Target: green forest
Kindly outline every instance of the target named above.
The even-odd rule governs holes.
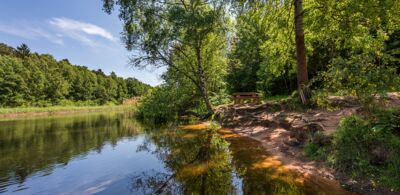
[[[119,77],[114,73],[107,75],[100,69],[94,71],[82,66],[73,65],[66,59],[59,61],[49,54],[40,54],[31,52],[29,48],[26,44],[22,44],[16,48],[0,43],[0,107],[37,107],[60,106],[90,106],[110,104],[121,104],[124,99],[142,95],[152,87],[133,78],[126,79]]]
[[[175,116],[169,113],[183,114],[188,111],[207,116],[212,115],[216,106],[230,102],[229,95],[235,92],[259,92],[266,98],[276,96],[291,96],[293,100],[309,106],[327,106],[326,97],[330,95],[340,95],[355,96],[364,106],[372,105],[374,96],[391,91],[398,91],[400,87],[400,13],[400,2],[396,0],[379,0],[367,1],[347,0],[343,1],[327,0],[283,1],[279,0],[259,1],[232,0],[228,1],[221,0],[167,1],[146,1],[104,0],[104,10],[110,14],[116,8],[124,25],[122,37],[128,50],[140,51],[144,54],[131,59],[132,65],[137,67],[150,66],[164,66],[168,68],[163,77],[165,83],[146,94],[140,109],[143,117],[163,120]]]

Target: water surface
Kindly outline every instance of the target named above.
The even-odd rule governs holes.
[[[286,171],[280,164],[270,158],[257,143],[248,139],[215,132],[204,129],[189,128],[185,129],[170,127],[157,127],[144,125],[134,120],[130,113],[91,113],[66,116],[48,117],[0,121],[0,193],[7,194],[338,194],[343,192],[339,187],[316,180],[310,180],[299,174]]]

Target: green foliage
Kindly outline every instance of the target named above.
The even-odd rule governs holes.
[[[24,43],[22,44],[16,48],[17,55],[20,57],[24,57],[29,56],[30,52],[31,54],[29,47],[25,44]]]
[[[200,116],[207,112],[203,101],[201,101],[200,96],[193,83],[189,81],[186,77],[182,77],[180,72],[169,69],[163,76],[166,82],[160,86],[155,88],[147,93],[142,99],[138,107],[137,116],[141,119],[147,120],[159,123],[162,123],[177,119],[178,115],[193,115]]]
[[[19,106],[24,105],[26,102],[24,95],[28,92],[28,85],[24,78],[24,74],[26,74],[26,70],[25,70],[21,60],[14,58],[5,56],[5,57],[0,56],[0,64],[2,65],[0,71],[0,105]]]
[[[295,64],[295,54],[293,26],[292,9],[287,2],[264,1],[255,1],[249,4],[249,8],[240,12],[237,18],[236,31],[232,53],[231,67],[228,78],[229,85],[232,92],[249,91],[259,91],[266,95],[278,95],[289,94],[296,89]]]
[[[304,152],[306,156],[314,160],[326,160],[328,156],[328,151],[327,153],[329,146],[326,144],[329,144],[329,142],[325,141],[329,139],[324,134],[320,132],[317,132],[312,135],[310,135],[308,141],[305,143],[304,148]]]
[[[225,17],[225,2],[215,0],[211,1],[198,0],[190,1],[173,1],[175,0],[157,2],[142,0],[103,0],[104,4],[104,10],[110,14],[114,7],[118,5],[120,14],[119,17],[124,23],[123,39],[128,50],[135,50],[142,55],[135,55],[132,61],[133,66],[142,67],[151,65],[158,67],[163,66],[167,67],[168,71],[173,74],[177,72],[186,79],[180,81],[188,82],[195,86],[193,93],[199,93],[206,106],[208,114],[213,114],[212,106],[209,100],[209,92],[213,90],[215,84],[214,80],[218,80],[225,75],[226,69],[226,61],[224,56],[226,47],[225,28],[225,23],[229,19]],[[220,73],[211,76],[213,72]]]
[[[400,173],[399,175],[400,169],[400,158],[399,156],[395,156],[396,159],[393,159],[391,163],[390,162],[384,170],[382,170],[381,182],[385,185],[395,190],[400,190],[400,185],[399,187],[400,179]],[[396,146],[397,146],[399,149],[400,145],[398,142]]]
[[[310,1],[307,5],[309,10],[306,25],[309,26],[310,35],[308,36],[310,44],[318,47],[311,49],[313,53],[311,60],[316,63],[322,62],[324,66],[319,66],[322,72],[315,72],[323,78],[316,83],[316,87],[323,86],[325,95],[332,93],[338,93],[342,95],[351,95],[357,97],[360,102],[369,107],[374,98],[371,96],[393,90],[398,90],[399,80],[399,72],[396,72],[396,61],[399,57],[395,55],[396,45],[393,39],[400,27],[399,17],[397,17],[400,5],[399,1],[366,1],[362,2],[354,0],[348,0],[340,2],[332,1]],[[320,57],[315,55],[320,53]]]
[[[201,114],[209,101],[214,105],[228,103],[227,92],[246,91],[260,91],[266,96],[275,95],[287,95],[296,90],[296,64],[293,6],[291,1],[245,1],[237,7],[235,14],[229,15],[225,14],[225,6],[219,1],[166,1],[158,3],[147,1],[120,0],[116,1],[104,0],[104,9],[110,13],[115,5],[119,5],[120,18],[124,21],[123,38],[128,49],[137,49],[142,51],[144,55],[135,57],[132,62],[138,66],[152,64],[156,66],[168,66],[165,76],[166,83],[161,93],[169,93],[173,98],[169,98],[174,106],[186,105],[182,108]],[[400,83],[398,60],[398,51],[399,45],[396,38],[400,29],[400,21],[397,16],[400,5],[399,1],[389,0],[384,2],[376,0],[365,2],[354,0],[337,1],[333,0],[304,0],[304,24],[310,77],[314,80],[311,87],[315,90],[314,100],[319,104],[326,100],[326,96],[331,94],[354,95],[366,106],[370,106],[374,95],[399,89]],[[294,97],[286,101],[291,106],[296,107],[297,103]],[[227,17],[236,17],[232,26]],[[184,94],[189,98],[182,98],[189,102],[183,103],[180,97]],[[172,91],[173,87],[186,88]],[[179,113],[185,112],[178,108],[174,108]],[[99,89],[99,93],[104,94],[103,89]],[[203,99],[204,103],[199,102],[199,98]],[[229,64],[226,56],[230,57]],[[223,25],[225,19],[228,24]],[[228,29],[232,33],[225,33]]]
[[[373,55],[353,55],[348,59],[338,58],[333,60],[327,71],[322,74],[326,86],[325,89],[332,93],[335,92],[344,95],[349,95],[357,97],[358,100],[366,106],[370,106],[375,99],[374,95],[378,94],[382,94],[388,91],[396,90],[400,83],[399,76],[394,68],[383,64],[376,64]]]
[[[261,55],[261,46],[267,39],[267,18],[265,18],[266,12],[259,4],[260,9],[252,9],[247,12],[241,13],[237,18],[237,23],[235,27],[236,31],[236,40],[234,43],[231,53],[231,65],[227,81],[231,92],[253,92],[257,91],[257,81],[258,83],[257,73],[264,56]]]
[[[31,53],[27,45],[23,44],[16,49],[0,43],[0,107],[9,107],[28,106],[43,107],[57,105],[64,105],[68,106],[77,105],[91,105],[120,104],[126,98],[143,95],[151,87],[133,78],[124,79],[116,76],[114,72],[109,76],[105,75],[101,70],[91,71],[84,67],[71,65],[67,60],[56,61],[51,55],[43,54]]]
[[[177,91],[170,91],[175,89],[169,88],[169,89],[161,87],[157,87],[150,91],[142,97],[142,100],[138,107],[136,114],[137,117],[142,120],[155,122],[156,123],[161,123],[172,120],[176,119],[179,106],[178,107],[178,102],[175,98],[174,100],[173,93]]]
[[[193,115],[202,118],[208,114],[206,106],[197,88],[197,86],[186,77],[184,77],[180,71],[174,71],[174,69],[169,69],[163,76],[165,83],[151,91],[142,97],[141,103],[138,105],[137,115],[140,119],[149,120],[154,122],[161,123],[177,119],[178,116],[183,115]],[[230,97],[224,90],[224,73],[221,71],[217,71],[223,64],[214,64],[215,62],[210,61],[214,66],[209,68],[218,69],[216,70],[207,70],[206,75],[210,75],[206,81],[210,96],[210,101],[214,107],[222,104],[226,104],[230,102]],[[176,66],[180,66],[182,62],[177,62]],[[217,55],[219,53],[213,53]]]
[[[229,101],[225,93],[226,85],[225,81],[228,61],[226,57],[227,41],[225,32],[226,24],[224,5],[221,1],[204,1],[200,0],[190,1],[166,1],[158,3],[152,3],[148,1],[112,1],[104,0],[105,10],[110,13],[115,4],[120,6],[120,17],[124,22],[123,40],[129,50],[139,50],[143,54],[132,59],[132,65],[141,67],[151,65],[158,67],[165,66],[167,71],[162,75],[165,83],[144,97],[139,107],[137,116],[144,119],[162,122],[175,118],[179,115],[194,115],[202,117],[213,113],[212,106],[224,103]]]
[[[400,5],[399,1],[394,0],[382,1],[377,0],[360,2],[356,0],[337,1],[333,0],[306,0],[304,4],[304,24],[308,64],[309,77],[313,80],[311,87],[317,97],[317,103],[321,103],[330,94],[354,95],[365,105],[369,105],[372,99],[371,95],[380,94],[387,91],[399,90],[399,75],[400,71],[398,38],[400,29],[400,20],[398,16]],[[293,19],[293,6],[291,1],[279,1],[247,1],[246,6],[239,6],[236,20],[235,37],[231,54],[232,59],[228,80],[231,91],[249,91],[254,90],[254,82],[258,83],[256,89],[266,95],[280,95],[289,94],[296,89],[296,71],[295,38]],[[256,69],[257,74],[253,74]]]
[[[0,55],[15,56],[16,54],[16,50],[14,48],[7,45],[3,43],[0,43]]]
[[[293,9],[292,4],[288,1],[278,3],[277,1],[271,1],[266,3],[264,10],[267,14],[265,15],[268,28],[266,32],[269,39],[263,43],[261,52],[264,59],[265,59],[260,65],[260,70],[258,71],[259,83],[259,89],[267,95],[285,95],[290,94],[297,89],[296,78],[296,55],[294,34]]]
[[[355,175],[361,174],[365,174],[369,172],[370,159],[368,155],[368,145],[371,144],[371,140],[367,139],[370,137],[367,135],[373,132],[369,132],[368,123],[359,117],[355,116],[351,116],[351,117],[343,119],[340,123],[339,127],[333,141],[334,153],[333,163],[337,167],[342,171],[352,171]]]
[[[127,89],[128,90],[127,93],[129,97],[141,96],[147,93],[147,91],[151,89],[151,87],[150,86],[145,84],[134,78],[127,78],[125,81]]]
[[[337,131],[334,136],[333,143],[333,150],[330,159],[335,168],[341,171],[349,171],[355,176],[367,175],[371,176],[389,187],[396,189],[400,189],[400,174],[399,170],[400,148],[400,136],[399,132],[400,124],[400,116],[399,111],[377,111],[374,115],[363,117],[357,116],[353,116],[346,118],[341,121]]]
[[[211,94],[210,98],[210,102],[215,106],[224,105],[228,104],[232,102],[231,96],[225,91],[220,91],[219,93],[215,93]]]
[[[319,147],[317,144],[310,142],[312,143],[306,143],[304,147],[304,149],[305,155],[313,159],[316,159],[317,155],[318,157],[318,152],[320,148]]]
[[[124,23],[123,38],[128,49],[139,50],[143,55],[135,56],[131,63],[137,66],[145,66],[151,64],[155,66],[167,66],[167,71],[164,76],[166,83],[163,87],[169,89],[174,101],[185,93],[189,102],[172,104],[176,106],[183,104],[185,109],[202,114],[204,106],[223,104],[228,103],[227,93],[242,91],[259,91],[265,96],[288,95],[297,89],[296,76],[296,53],[293,17],[294,8],[291,1],[235,1],[232,7],[235,12],[231,14],[226,14],[227,8],[224,1],[165,1],[158,3],[140,0],[115,1],[103,0],[105,10],[110,13],[115,5],[119,6],[120,17]],[[377,0],[361,2],[354,0],[337,1],[333,0],[306,0],[304,4],[304,24],[309,77],[313,81],[309,87],[314,90],[314,100],[318,105],[326,104],[326,96],[333,94],[356,96],[360,102],[370,109],[375,95],[382,96],[385,92],[399,90],[400,83],[399,48],[398,40],[400,29],[400,20],[397,16],[400,5],[399,1],[394,0],[382,1]],[[294,97],[289,100],[283,101],[294,107],[298,107]],[[178,93],[172,87],[186,88]],[[103,89],[98,89],[99,93],[104,94]],[[183,113],[179,108],[175,108],[178,112]],[[4,48],[5,52],[12,52]],[[235,20],[229,19],[236,16]]]

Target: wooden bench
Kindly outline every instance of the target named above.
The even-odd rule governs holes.
[[[254,103],[259,104],[260,102],[260,97],[258,93],[252,92],[240,92],[238,93],[233,93],[232,95],[234,100],[234,104],[238,104],[249,103]]]

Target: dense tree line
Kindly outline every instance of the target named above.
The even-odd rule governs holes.
[[[87,67],[73,65],[66,59],[58,61],[48,54],[44,54],[32,53],[27,45],[23,44],[17,48],[13,48],[4,44],[0,44],[0,107],[33,106],[68,105],[101,105],[109,103],[116,104],[120,104],[124,99],[144,94],[151,87],[133,78],[123,79],[112,72],[109,76],[101,70],[90,71]]]

